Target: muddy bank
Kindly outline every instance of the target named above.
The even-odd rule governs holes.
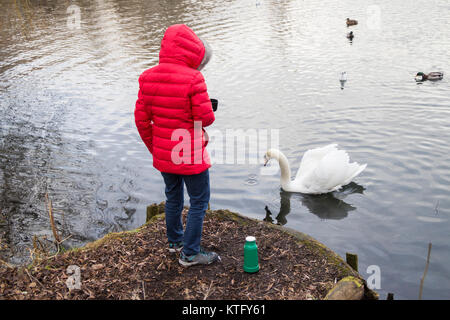
[[[207,249],[217,251],[220,255],[223,261],[206,267],[196,266],[189,268],[182,268],[178,262],[178,254],[168,253],[165,233],[164,208],[162,204],[151,207],[148,211],[148,222],[143,226],[135,230],[111,234],[82,248],[71,250],[55,257],[37,261],[30,266],[19,268],[0,266],[0,299],[276,299],[323,299],[339,280],[351,276],[363,284],[361,277],[337,255],[321,244],[307,235],[268,223],[247,218],[226,210],[209,211],[205,218],[202,244]],[[243,271],[243,245],[247,235],[255,236],[258,244],[260,271],[254,274],[248,274]],[[71,264],[80,267],[81,288],[69,290],[66,284],[69,275],[66,270]],[[373,292],[365,288],[366,299]]]

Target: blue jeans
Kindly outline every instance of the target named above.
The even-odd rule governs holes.
[[[182,175],[166,173],[161,172],[166,186],[165,191],[166,197],[165,214],[168,242],[183,242],[183,253],[189,256],[198,254],[200,250],[200,245],[203,225],[203,221],[208,205],[210,197],[209,169],[199,174],[193,175]],[[190,207],[188,212],[185,231],[183,233],[182,213],[184,202],[184,196],[183,185],[186,184],[187,191],[190,198]]]

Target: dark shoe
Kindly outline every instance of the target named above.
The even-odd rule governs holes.
[[[174,243],[173,242],[169,242],[169,249],[168,247],[169,252],[174,252],[172,253],[179,252],[181,251],[183,247],[183,243],[182,242],[178,242]]]
[[[180,255],[179,262],[182,266],[187,267],[195,265],[200,264],[208,265],[216,261],[220,261],[220,257],[217,253],[204,251],[203,249],[200,249],[200,251],[198,254],[189,256],[185,255],[184,252],[181,251]]]

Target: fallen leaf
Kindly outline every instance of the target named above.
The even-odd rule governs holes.
[[[95,264],[94,266],[93,264],[91,268],[94,270],[98,270],[104,268],[104,265],[102,264]]]

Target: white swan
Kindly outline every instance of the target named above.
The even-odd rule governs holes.
[[[359,174],[366,168],[367,164],[361,165],[357,163],[350,163],[348,155],[346,151],[337,149],[337,144],[332,144],[324,147],[309,150],[304,154],[297,173],[295,179],[291,181],[291,175],[289,163],[285,155],[280,151],[276,149],[272,149],[268,150],[264,157],[266,165],[271,158],[277,159],[279,163],[281,171],[281,176],[280,180],[282,189],[288,192],[298,192],[306,194],[319,194],[332,192],[348,184]]]

